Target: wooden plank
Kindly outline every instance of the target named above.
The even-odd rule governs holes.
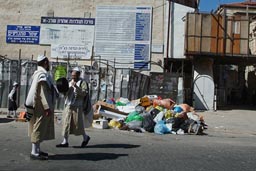
[[[223,23],[224,21],[222,17],[220,15],[218,18],[218,23],[219,23],[217,27],[218,27],[218,34],[217,32],[218,36],[218,48],[217,52],[220,53],[224,53],[224,29],[223,31],[224,27],[224,23]]]
[[[234,39],[233,50],[233,54],[240,54],[240,34],[234,34]]]
[[[233,54],[240,54],[240,42],[241,26],[240,17],[238,16],[237,15],[234,19],[232,25],[233,23],[233,31],[232,29],[234,39],[233,48]]]
[[[226,32],[227,30],[226,45],[226,52],[227,54],[231,54],[232,52],[232,39],[231,38],[233,37],[232,32],[232,21],[230,20],[227,21],[227,25]]]
[[[195,40],[194,36],[192,39],[192,37],[188,37],[188,44],[187,49],[188,47],[187,51],[190,52],[191,52],[195,51],[194,46],[194,38]]]
[[[195,37],[191,37],[195,35],[195,26],[194,28],[195,24],[195,14],[189,14],[188,17],[188,43],[187,47],[189,52],[193,51],[191,52],[195,51],[194,45]]]
[[[212,16],[208,14],[204,14],[203,16],[202,14],[202,41],[201,39],[202,43],[201,46],[202,44],[201,51],[204,52],[209,52],[211,51],[210,47],[211,49],[211,37],[210,39],[211,33],[211,22]]]
[[[211,25],[211,47],[210,52],[215,53],[223,53],[223,22],[222,24],[223,20],[222,17],[219,15],[214,15],[216,16],[212,16]]]
[[[249,22],[246,16],[241,16],[242,21],[241,22],[241,34],[240,34],[242,41],[241,39],[240,48],[240,53],[242,54],[246,54],[244,55],[248,54],[248,47],[249,49],[248,44],[249,29],[248,26],[249,28],[249,23],[247,22]]]
[[[202,19],[202,14],[199,15],[198,13],[196,16],[195,27],[196,25],[195,35],[196,33],[195,44],[195,51],[200,52],[201,40],[201,36],[200,38],[201,34],[201,27],[202,21],[201,23]]]
[[[211,20],[211,37],[214,37],[212,38],[211,39],[211,45],[210,52],[215,53],[217,52],[217,38],[218,36],[217,31],[217,27],[218,23],[212,15]],[[217,16],[216,17],[217,19]]]

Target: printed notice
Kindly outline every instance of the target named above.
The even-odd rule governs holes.
[[[117,68],[125,68],[142,69],[146,70],[150,69],[150,58],[151,36],[151,29],[152,7],[138,7],[116,6],[98,6],[96,11],[96,15],[95,48],[95,53],[97,56],[101,56],[101,59],[112,61],[116,61],[115,66]],[[113,64],[112,62],[108,64]]]
[[[92,52],[92,48],[94,41],[94,33],[95,19],[91,18],[74,18],[52,17],[41,17],[41,25],[40,44],[51,45],[51,56],[54,57],[76,59],[90,59]]]

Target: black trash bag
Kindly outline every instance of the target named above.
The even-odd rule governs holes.
[[[182,118],[176,117],[173,119],[172,130],[173,131],[177,132],[180,128],[184,130],[185,131],[184,129],[186,124],[184,119]]]
[[[142,124],[143,128],[147,131],[150,132],[154,132],[154,127],[156,124],[153,119],[153,116],[152,115],[148,113],[143,113],[145,114],[142,114],[143,119]]]
[[[153,118],[155,118],[158,113],[160,113],[160,110],[159,110],[155,108],[151,110],[150,113]]]

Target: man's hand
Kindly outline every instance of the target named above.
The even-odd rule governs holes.
[[[72,79],[71,84],[71,86],[75,87],[76,85],[76,81],[75,83],[74,79]]]

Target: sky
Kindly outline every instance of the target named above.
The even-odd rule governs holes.
[[[243,2],[246,0],[200,0],[199,9],[202,12],[209,12],[213,10],[214,11],[218,8],[220,4],[235,3],[239,2]]]

